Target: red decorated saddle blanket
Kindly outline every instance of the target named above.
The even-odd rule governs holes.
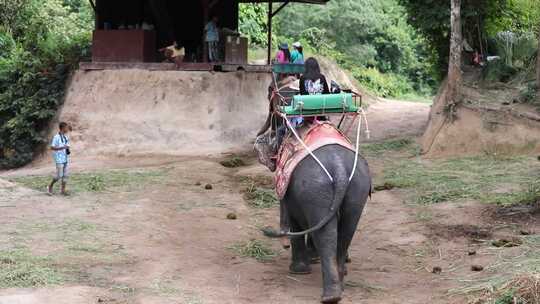
[[[275,177],[276,192],[279,200],[283,199],[287,191],[291,176],[298,164],[306,157],[312,157],[304,147],[291,133],[284,139],[279,151],[277,159],[277,167]],[[312,152],[324,146],[335,144],[340,145],[354,152],[354,147],[347,137],[340,132],[334,125],[328,122],[316,122],[306,127],[301,128],[297,130],[299,135]]]

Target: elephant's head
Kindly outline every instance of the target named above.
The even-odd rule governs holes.
[[[255,141],[254,149],[257,153],[258,158],[259,162],[269,168],[273,173],[276,169],[276,160],[272,158],[277,154],[277,143],[271,135],[271,132],[267,132],[258,136]]]

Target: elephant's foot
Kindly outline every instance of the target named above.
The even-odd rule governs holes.
[[[340,302],[341,300],[341,295],[336,295],[326,296],[323,295],[322,299],[321,297],[321,303],[328,304],[336,304]]]
[[[341,284],[338,284],[332,288],[325,288],[323,295],[321,298],[321,302],[327,304],[338,303],[341,299],[342,291]]]
[[[292,262],[289,268],[289,273],[292,274],[301,275],[310,274],[312,271],[311,266],[303,262]]]

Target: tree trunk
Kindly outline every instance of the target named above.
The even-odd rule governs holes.
[[[540,28],[539,31],[539,36],[538,34],[539,46],[537,56],[537,82],[538,98],[540,101]]]
[[[455,103],[457,98],[458,98],[462,79],[461,69],[462,53],[462,36],[461,13],[461,0],[451,0],[451,39],[449,63],[448,80],[448,84],[451,89],[446,99],[446,104]]]
[[[423,137],[422,150],[424,154],[429,152],[440,131],[446,123],[453,120],[455,108],[460,99],[460,91],[462,80],[461,64],[462,60],[462,35],[461,12],[461,0],[451,0],[451,34],[449,64],[447,79],[443,84],[441,89],[435,100],[431,109],[428,126]]]

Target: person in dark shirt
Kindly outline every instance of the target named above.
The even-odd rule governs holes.
[[[310,56],[305,62],[305,70],[304,74],[300,78],[300,95],[310,95],[331,94],[325,76],[321,74],[319,65],[316,59]],[[314,117],[306,117],[303,121],[309,124],[314,121]],[[325,116],[317,116],[315,120],[324,121],[329,119]]]
[[[305,72],[300,78],[300,95],[309,95],[328,94],[330,93],[328,85],[325,76],[321,74],[319,65],[316,59],[310,56],[305,62]]]

